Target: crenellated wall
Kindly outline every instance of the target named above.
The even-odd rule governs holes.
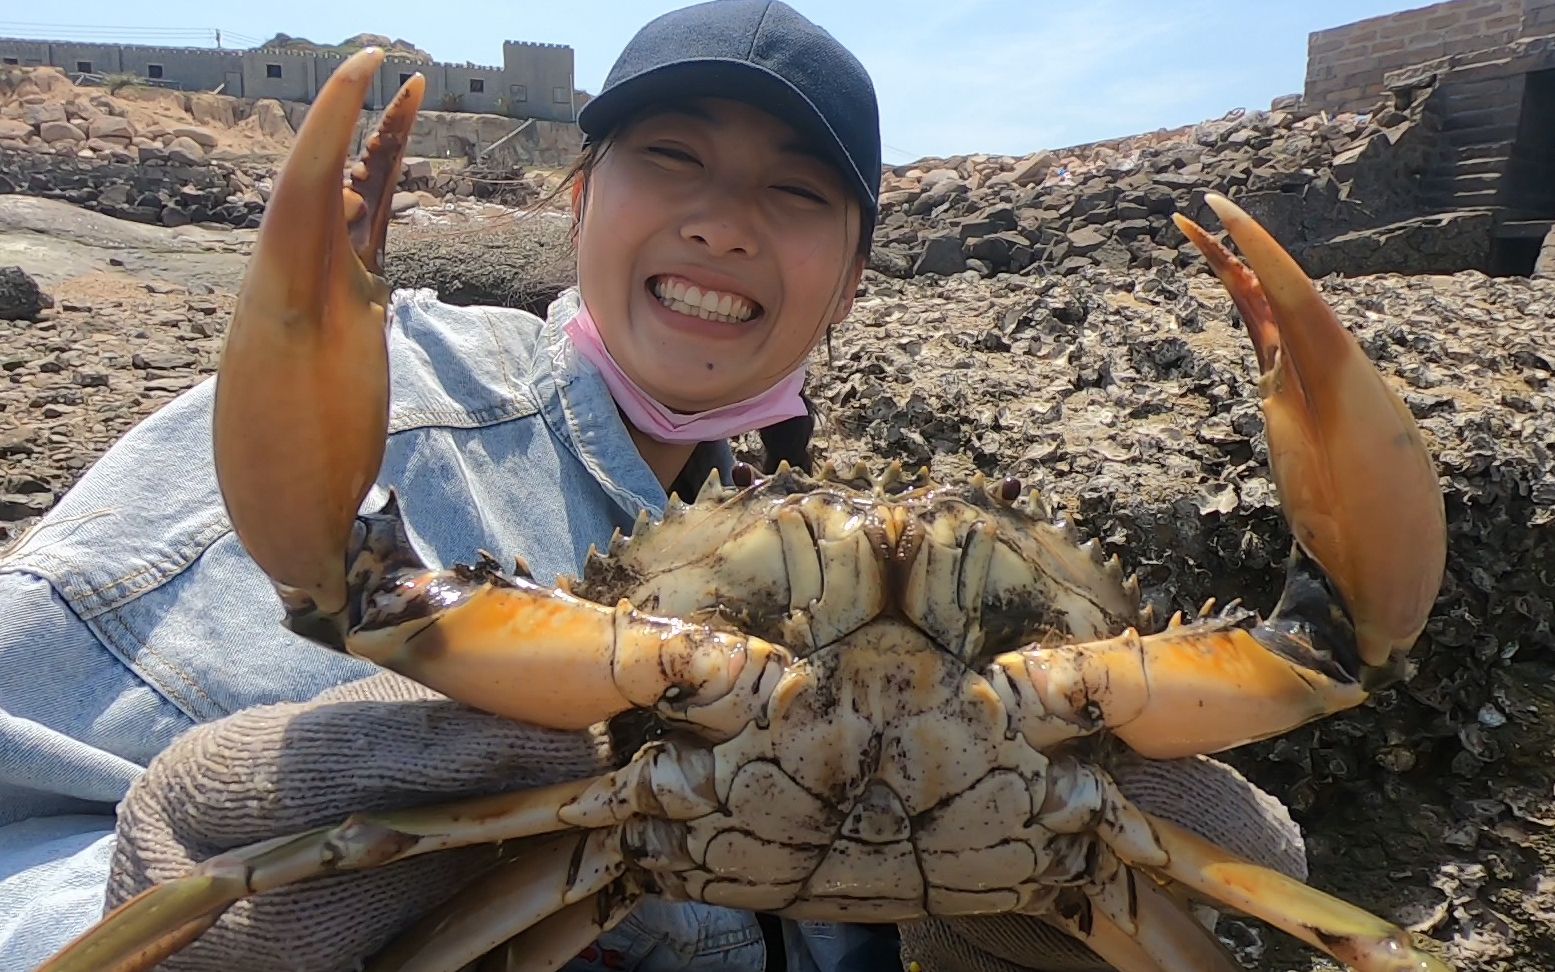
[[[341,54],[266,48],[247,51],[85,43],[0,37],[0,64],[52,65],[72,74],[131,74],[181,90],[210,91],[252,99],[265,98],[310,103],[330,74],[345,60]],[[419,71],[427,79],[427,107],[565,122],[575,121],[573,49],[566,45],[505,41],[502,65],[426,63],[395,56],[386,57],[366,107],[383,108],[405,78]]]

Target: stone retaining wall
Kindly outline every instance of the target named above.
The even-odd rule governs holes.
[[[1183,266],[1200,259],[1170,218],[1178,211],[1208,226],[1217,225],[1202,200],[1207,190],[1229,195],[1268,227],[1312,273],[1440,272],[1484,266],[1481,241],[1471,240],[1467,223],[1437,241],[1405,246],[1397,234],[1365,234],[1430,212],[1420,196],[1425,174],[1437,166],[1441,150],[1439,101],[1429,84],[1373,106],[1371,114],[1330,117],[1298,104],[1276,110],[1239,114],[1185,129],[1017,159],[977,156],[927,160],[887,173],[883,186],[875,268],[894,276],[1015,273],[1067,275],[1097,266],[1114,269]],[[1343,234],[1353,234],[1337,252],[1325,253],[1323,248]]]

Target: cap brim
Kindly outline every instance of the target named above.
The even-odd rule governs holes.
[[[871,185],[846,152],[840,139],[813,103],[787,80],[756,64],[728,59],[695,59],[652,69],[618,83],[588,102],[579,112],[578,125],[591,141],[609,134],[624,120],[648,105],[700,97],[729,98],[754,105],[788,123],[832,160],[871,215],[876,211],[877,199]]]

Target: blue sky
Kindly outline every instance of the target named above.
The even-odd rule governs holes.
[[[1398,0],[920,0],[788,0],[793,6],[837,36],[869,69],[879,93],[886,162],[977,152],[1014,155],[1197,122],[1237,108],[1267,108],[1271,98],[1302,89],[1308,33],[1425,4]],[[10,4],[0,16],[0,34],[211,46],[218,27],[229,41],[263,39],[282,32],[330,44],[364,31],[408,40],[440,60],[500,64],[503,38],[569,44],[575,49],[577,86],[596,92],[620,49],[642,23],[686,0],[558,0],[549,4],[517,0],[371,0],[340,3],[294,0],[222,5],[205,0],[74,0],[65,5]]]

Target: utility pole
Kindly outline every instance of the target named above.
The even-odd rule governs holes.
[[[218,50],[222,48],[221,32],[219,28],[215,30],[215,43]]]

